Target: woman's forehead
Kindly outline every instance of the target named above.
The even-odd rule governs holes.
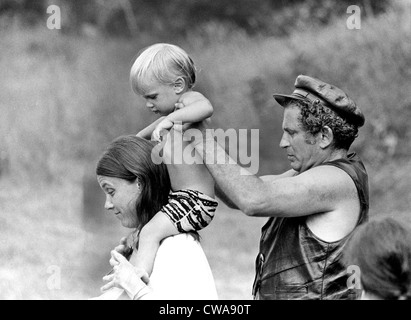
[[[98,175],[97,178],[98,183],[102,186],[101,187],[109,186],[113,187],[118,185],[122,183],[123,180],[125,183],[125,180],[123,179],[112,177],[110,177]]]
[[[98,175],[97,177],[98,183],[99,183],[101,187],[120,187],[124,185],[128,185],[132,183],[132,181],[129,181],[125,179],[113,177],[102,176]]]
[[[106,185],[112,185],[113,183],[109,181],[112,179],[112,178],[104,176],[98,175],[97,176],[97,180],[99,184],[103,187]]]

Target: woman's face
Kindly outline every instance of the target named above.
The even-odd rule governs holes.
[[[136,202],[141,192],[141,185],[139,184],[137,178],[134,182],[130,182],[124,179],[102,176],[97,176],[98,183],[105,193],[106,194],[105,209],[114,214],[120,221],[123,226],[129,228],[136,228],[138,224],[136,209]]]

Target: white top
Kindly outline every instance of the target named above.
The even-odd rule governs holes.
[[[135,299],[142,300],[217,300],[218,297],[213,276],[208,261],[202,248],[199,242],[194,239],[191,235],[185,234],[180,234],[175,236],[169,237],[162,241],[156,256],[149,284],[138,293]],[[123,292],[123,289],[114,288],[101,296],[100,299],[118,299]]]
[[[143,299],[191,300],[214,300],[218,298],[214,280],[208,261],[202,248],[199,242],[194,239],[191,235],[185,234],[180,234],[175,236],[169,237],[162,241],[157,253],[152,273],[150,278],[149,287],[153,290],[149,293],[141,298]]]

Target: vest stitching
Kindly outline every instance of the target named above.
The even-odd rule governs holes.
[[[330,245],[328,244],[327,243],[326,256],[325,262],[322,274],[321,290],[321,294],[320,299],[323,300],[324,292],[324,281],[326,268],[328,267],[327,264],[329,257],[329,249]]]

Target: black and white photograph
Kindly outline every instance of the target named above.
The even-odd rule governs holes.
[[[411,0],[70,0],[0,0],[0,262],[0,300],[163,300],[153,312],[161,318],[230,315],[234,318],[255,314],[262,300],[411,300]]]

